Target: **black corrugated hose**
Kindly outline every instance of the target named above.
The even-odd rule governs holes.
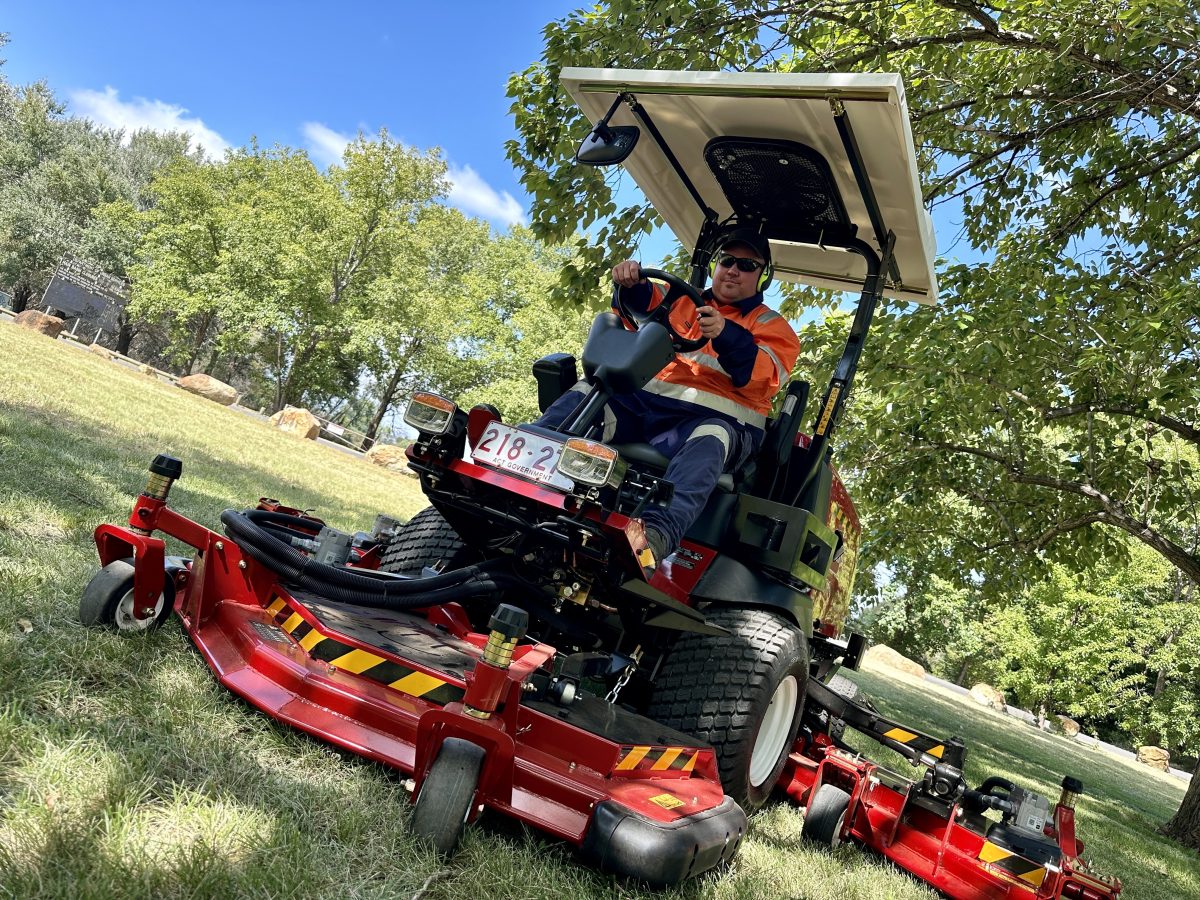
[[[220,514],[226,533],[250,557],[279,575],[282,580],[331,599],[349,604],[394,610],[415,608],[497,594],[507,588],[528,588],[527,583],[510,572],[490,571],[487,563],[428,578],[382,578],[361,570],[326,565],[298,551],[263,528],[261,524],[295,526],[307,532],[313,528],[312,520],[277,512],[253,509],[240,512],[230,509]],[[506,559],[493,562],[496,567],[510,565]]]

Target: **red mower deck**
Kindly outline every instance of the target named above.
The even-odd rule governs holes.
[[[452,603],[414,613],[354,607],[288,588],[228,539],[174,513],[161,501],[142,495],[130,520],[140,530],[158,530],[191,544],[199,551],[190,569],[178,560],[174,569],[175,611],[221,684],[272,717],[353,752],[413,775],[416,800],[445,740],[455,737],[484,749],[483,764],[467,815],[471,821],[486,807],[579,846],[583,857],[599,868],[658,884],[673,884],[731,859],[746,832],[746,816],[721,788],[712,749],[683,734],[582,692],[566,703],[528,698],[531,677],[554,658],[555,649],[543,644],[516,646],[506,666],[487,661],[489,635],[471,632],[461,608]],[[102,524],[95,533],[103,563],[135,558],[135,596],[158,596],[162,590],[163,540],[125,528]]]
[[[1120,880],[1093,872],[1082,858],[1083,842],[1076,837],[1074,804],[1083,787],[1076,779],[1064,778],[1062,794],[1050,818],[1035,813],[1023,822],[1014,795],[1038,797],[1000,779],[988,779],[1006,792],[1002,795],[965,789],[961,771],[965,749],[960,740],[943,741],[902,726],[816,682],[809,683],[809,717],[822,723],[806,740],[799,741],[781,781],[789,798],[806,809],[804,836],[831,847],[850,839],[884,856],[956,900],[1114,900],[1121,892]],[[829,732],[837,733],[849,726],[926,768],[925,778],[916,783],[840,745]],[[987,808],[1006,810],[1004,822],[989,821],[981,814]]]

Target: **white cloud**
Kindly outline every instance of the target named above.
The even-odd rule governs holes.
[[[508,225],[525,223],[525,215],[520,203],[507,192],[498,192],[483,180],[477,172],[468,165],[460,167],[450,165],[448,173],[451,184],[448,201],[465,212]]]
[[[500,223],[506,226],[526,222],[526,217],[520,203],[507,192],[496,192],[470,165],[458,166],[451,164],[447,172],[450,183],[449,203],[467,213]],[[305,122],[302,127],[310,157],[321,166],[341,164],[344,149],[355,137],[336,131],[319,122]]]
[[[200,146],[211,157],[219,157],[231,146],[218,132],[206,126],[201,119],[188,116],[186,108],[159,100],[152,100],[136,97],[129,101],[122,101],[116,89],[107,85],[103,92],[86,89],[71,92],[69,96],[77,115],[109,128],[120,128],[129,133],[142,129],[157,131],[186,131],[191,135],[193,148]]]
[[[302,131],[307,141],[307,148],[311,158],[320,165],[325,167],[341,163],[344,151],[355,136],[340,133],[318,122],[307,122],[302,125]]]

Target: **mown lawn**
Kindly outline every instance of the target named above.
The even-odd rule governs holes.
[[[400,778],[273,723],[219,689],[176,625],[133,639],[85,629],[76,622],[79,593],[97,566],[91,531],[101,521],[124,521],[153,455],[166,451],[184,460],[184,476],[172,492],[172,505],[199,521],[215,524],[222,508],[251,506],[262,495],[316,510],[338,528],[368,528],[379,511],[406,518],[424,505],[414,482],[326,447],[281,435],[257,421],[69,346],[0,323],[0,897],[319,897],[528,898],[649,896],[653,893],[576,865],[568,848],[493,817],[469,831],[460,854],[445,864],[413,845],[407,830],[410,811]],[[1080,776],[1089,790],[1080,807],[1081,833],[1098,865],[1125,878],[1132,898],[1200,897],[1200,859],[1154,833],[1182,799],[1183,784],[911,684],[866,673],[857,676],[887,712],[941,735],[960,734],[968,740],[971,780],[998,773],[1054,797],[1062,774]],[[753,817],[750,838],[732,868],[660,896],[722,898],[786,897],[825,900],[933,898],[933,892],[851,846],[829,855],[800,844],[800,813],[776,804]]]

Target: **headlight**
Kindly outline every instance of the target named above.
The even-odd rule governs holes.
[[[406,423],[420,432],[433,435],[445,433],[449,428],[457,408],[453,402],[433,393],[419,392],[413,395],[405,411],[403,418]]]
[[[580,438],[572,438],[567,440],[561,452],[557,465],[558,472],[576,483],[597,486],[610,485],[617,486],[623,476],[626,465],[619,457],[614,449],[603,444]]]

